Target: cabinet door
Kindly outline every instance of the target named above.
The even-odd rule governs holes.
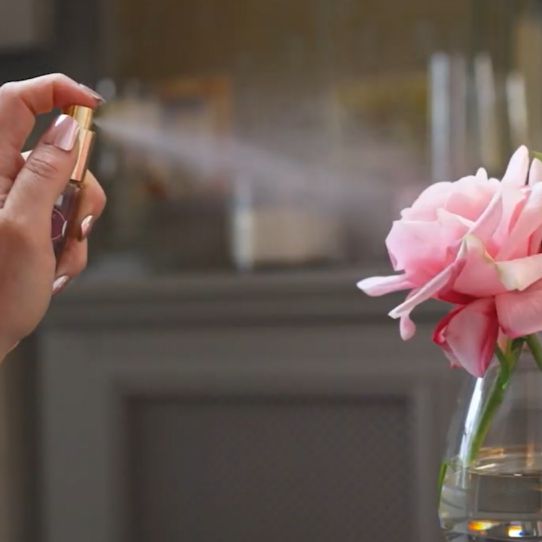
[[[406,347],[399,339],[395,326],[335,320],[248,325],[176,326],[168,322],[136,329],[53,330],[44,337],[40,380],[43,403],[44,489],[44,523],[48,540],[58,542],[104,540],[146,542],[240,540],[315,542],[394,540],[433,542],[439,538],[436,517],[436,479],[444,434],[459,375],[450,373],[437,350],[429,346],[427,326],[420,326],[422,338]]]

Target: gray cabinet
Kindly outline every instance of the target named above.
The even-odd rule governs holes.
[[[308,542],[400,540],[434,542],[438,536],[436,520],[436,481],[443,440],[461,375],[449,370],[443,356],[430,342],[430,332],[437,315],[431,307],[419,313],[419,337],[406,345],[400,340],[396,324],[384,316],[396,299],[368,299],[355,291],[355,275],[338,273],[186,278],[143,284],[80,287],[57,302],[40,336],[39,386],[42,465],[42,523],[48,542],[142,541],[239,541],[243,540]]]

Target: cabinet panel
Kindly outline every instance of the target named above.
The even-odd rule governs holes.
[[[208,292],[199,299],[192,291],[158,303],[159,294],[134,300],[94,299],[79,321],[73,317],[77,304],[74,298],[57,308],[42,338],[40,386],[43,407],[44,485],[43,516],[48,541],[95,540],[158,542],[179,539],[208,541],[249,539],[322,542],[340,540],[372,541],[378,538],[433,542],[438,535],[436,516],[436,479],[445,431],[461,375],[451,371],[429,339],[434,315],[422,313],[418,341],[402,344],[395,323],[371,316],[367,303],[356,316],[339,286],[334,295],[312,282],[312,295],[299,291],[297,301],[285,285],[282,295],[261,278],[262,289],[243,287],[242,303],[234,301],[236,288]],[[228,312],[227,297],[231,302],[228,319],[217,319],[217,313]],[[191,320],[183,301],[188,303],[196,316]],[[114,323],[111,314],[128,314]],[[324,306],[333,307],[326,319]],[[70,326],[61,325],[68,314]]]

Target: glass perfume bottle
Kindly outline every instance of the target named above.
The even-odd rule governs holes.
[[[55,255],[58,259],[65,245],[71,226],[72,220],[76,213],[80,192],[83,188],[85,176],[87,171],[89,160],[95,137],[95,132],[91,130],[93,121],[94,111],[90,108],[82,106],[71,106],[63,110],[63,113],[72,117],[77,121],[80,127],[78,155],[76,164],[70,178],[68,185],[55,204],[52,216],[52,239]]]

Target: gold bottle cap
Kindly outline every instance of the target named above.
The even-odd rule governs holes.
[[[77,182],[83,182],[87,171],[91,151],[94,143],[95,133],[91,130],[94,114],[94,110],[84,106],[75,105],[63,108],[63,113],[72,117],[76,120],[80,127],[79,138],[79,146],[77,162],[71,176],[71,180]]]
[[[88,107],[76,105],[72,105],[67,107],[63,109],[63,113],[72,117],[77,121],[81,128],[89,130],[92,126],[94,114],[94,110]]]

